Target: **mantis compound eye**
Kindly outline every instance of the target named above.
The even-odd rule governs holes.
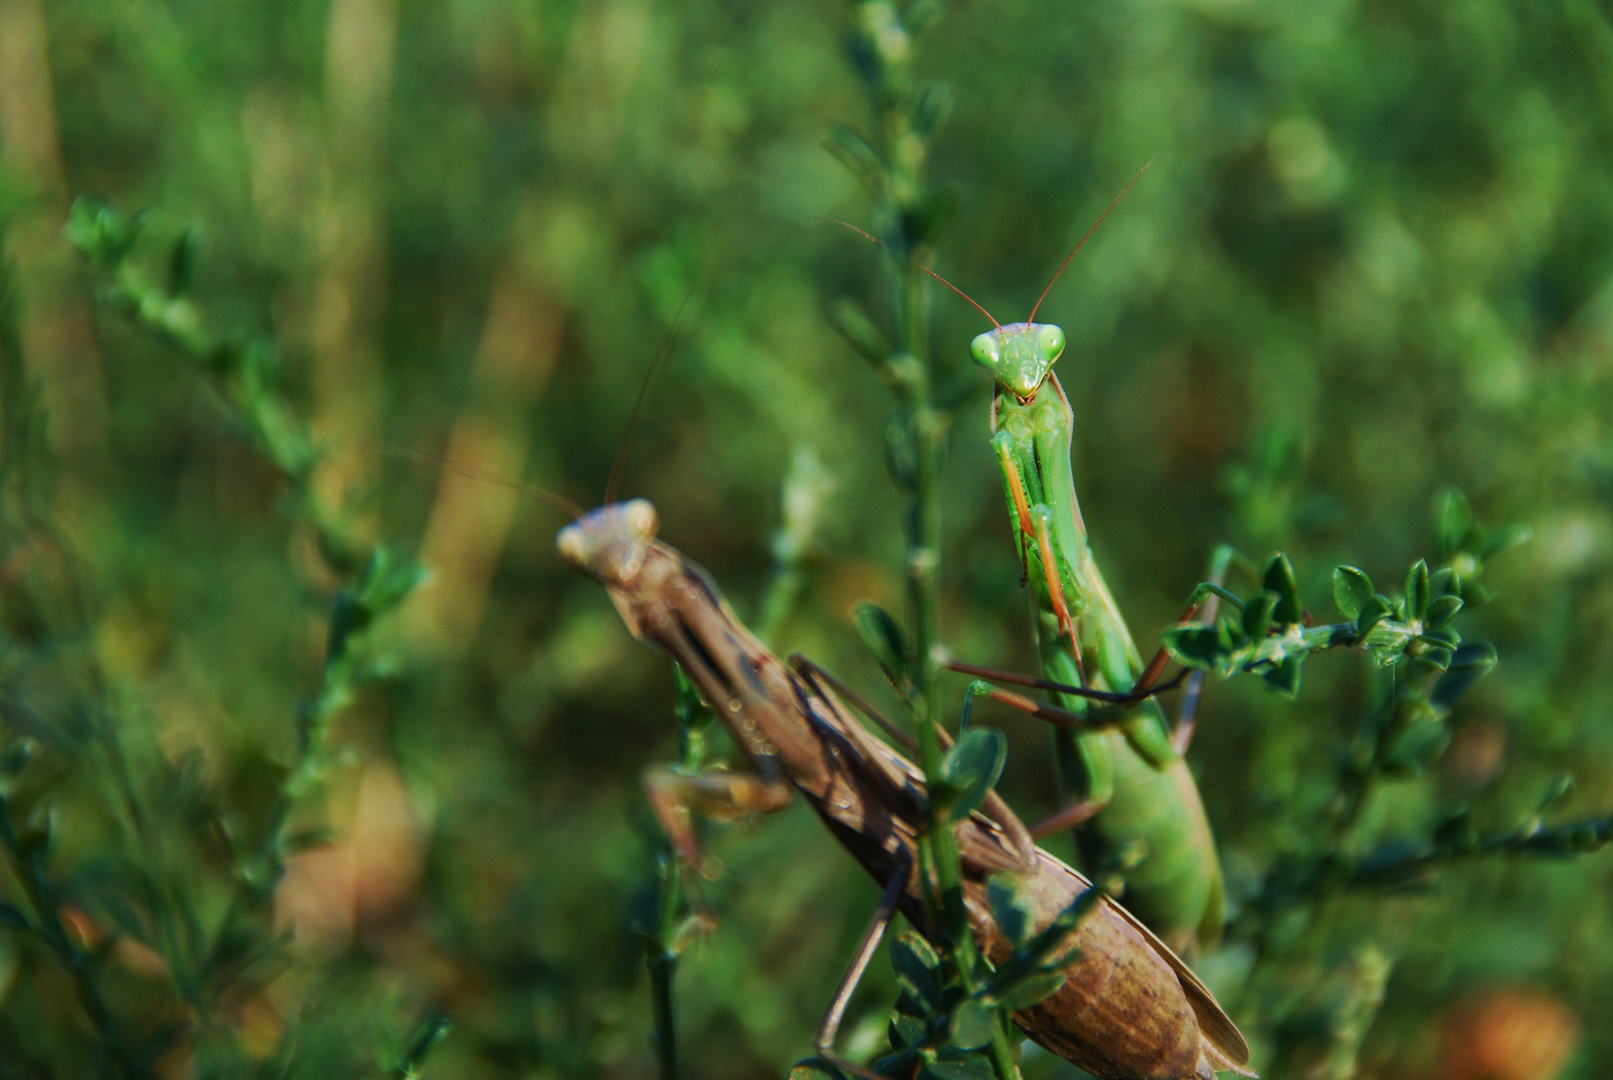
[[[1045,324],[1040,327],[1038,335],[1038,343],[1047,362],[1051,363],[1057,359],[1065,348],[1066,340],[1065,334],[1060,327],[1050,324]]]
[[[634,538],[647,541],[653,538],[658,530],[658,513],[650,502],[644,499],[633,499],[622,506],[623,520],[629,532]]]
[[[997,333],[987,332],[977,336],[971,343],[971,352],[976,362],[989,369],[995,369],[1000,361],[1000,350]]]
[[[563,561],[576,569],[585,569],[588,563],[589,547],[580,526],[574,523],[562,528],[556,538],[556,548]]]

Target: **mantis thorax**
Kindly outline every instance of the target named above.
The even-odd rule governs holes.
[[[1065,347],[1066,337],[1061,328],[1055,325],[1026,322],[1005,325],[979,335],[972,342],[971,351],[975,360],[991,372],[997,384],[1023,402],[1032,401]]]

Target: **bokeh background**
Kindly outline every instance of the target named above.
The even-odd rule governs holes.
[[[277,339],[286,393],[329,452],[317,486],[368,534],[424,560],[434,577],[383,629],[399,673],[362,693],[332,734],[350,753],[302,815],[335,839],[293,858],[272,905],[289,950],[271,979],[206,1017],[185,1011],[158,955],[110,940],[97,888],[126,841],[103,821],[96,755],[54,751],[48,762],[57,880],[130,1039],[178,1017],[176,1040],[145,1068],[155,1075],[371,1075],[423,1017],[454,1021],[427,1075],[528,1078],[654,1076],[647,978],[633,923],[646,915],[660,843],[637,785],[640,770],[675,753],[668,663],[630,639],[601,590],[558,564],[551,508],[384,449],[409,446],[597,503],[652,358],[685,313],[626,467],[624,492],[654,499],[668,540],[711,569],[741,613],[754,617],[769,586],[786,482],[813,525],[799,593],[772,631],[877,696],[882,685],[846,622],[859,598],[901,607],[900,533],[882,454],[891,396],[823,315],[833,296],[886,305],[878,252],[819,216],[869,223],[867,194],[821,144],[830,123],[866,124],[866,93],[842,54],[848,9],[838,2],[685,0],[0,0],[0,202],[28,383],[44,416],[28,464],[71,563],[74,601],[5,622],[6,733],[87,707],[117,727],[133,776],[158,786],[180,760],[222,811],[249,821],[293,745],[297,704],[316,686],[333,579],[203,372],[95,301],[95,279],[59,235],[71,198],[88,193],[150,215],[139,257],[158,267],[187,228],[200,239],[194,291],[215,327]],[[1075,469],[1097,556],[1144,642],[1173,618],[1217,541],[1291,554],[1311,610],[1331,617],[1330,567],[1348,561],[1389,582],[1431,547],[1428,505],[1441,484],[1462,486],[1484,522],[1531,524],[1534,541],[1497,559],[1485,580],[1497,599],[1462,624],[1503,656],[1456,718],[1453,749],[1433,776],[1388,786],[1368,809],[1364,840],[1420,835],[1457,803],[1494,831],[1516,827],[1564,772],[1578,782],[1553,819],[1613,810],[1613,154],[1613,21],[1593,2],[1138,0],[1106,4],[948,2],[916,63],[956,95],[930,170],[962,198],[935,265],[1002,319],[1022,318],[1065,252],[1144,161],[1159,159],[1060,280],[1041,313],[1070,334],[1060,373],[1077,413]],[[1273,1074],[1527,1080],[1607,1075],[1613,1047],[1613,855],[1463,863],[1418,897],[1351,899],[1295,962],[1293,979],[1321,995],[1365,964],[1394,964],[1356,1063],[1290,1056]],[[678,973],[678,1023],[691,1075],[782,1076],[809,1038],[877,893],[800,805],[775,819],[711,831],[725,875],[702,889],[722,925],[688,953]],[[1377,686],[1358,657],[1315,660],[1297,705],[1240,684],[1211,688],[1193,755],[1236,898],[1279,853],[1302,847]],[[945,486],[944,633],[959,657],[1024,669],[1030,662],[1024,603],[986,430],[983,383],[955,420]],[[0,1077],[78,1077],[102,1071],[79,998],[49,953],[0,931]],[[1237,940],[1204,967],[1264,1054],[1347,1023],[1312,1001],[1267,1024],[1239,994]],[[1013,746],[1004,792],[1030,818],[1054,806],[1043,732],[995,711]],[[172,834],[173,875],[215,913],[231,867],[214,827]],[[963,375],[979,313],[938,290],[932,343],[941,369]],[[881,962],[853,1008],[853,1046],[877,1047],[895,984]],[[1028,1053],[1033,1076],[1068,1075],[1063,1063]]]

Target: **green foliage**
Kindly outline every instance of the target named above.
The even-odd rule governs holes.
[[[501,466],[586,504],[603,490],[639,379],[685,296],[704,288],[647,415],[625,488],[655,499],[669,540],[709,567],[745,615],[761,609],[779,482],[804,444],[833,478],[799,596],[773,637],[867,688],[881,681],[846,617],[861,598],[934,631],[904,636],[908,686],[876,702],[897,715],[944,656],[1028,672],[1036,667],[968,344],[985,320],[910,267],[931,264],[1003,319],[1021,317],[1067,250],[1143,161],[1164,153],[1051,291],[1041,312],[1069,333],[1059,372],[1077,414],[1075,473],[1094,550],[1147,654],[1218,543],[1287,554],[1308,627],[1253,565],[1224,600],[1211,633],[1170,630],[1182,659],[1234,676],[1208,686],[1190,757],[1226,862],[1230,930],[1201,970],[1250,1036],[1263,1073],[1431,1075],[1461,1001],[1495,987],[1531,986],[1579,1021],[1571,1080],[1613,1055],[1613,920],[1607,852],[1562,858],[1598,841],[1613,777],[1608,611],[1613,611],[1608,285],[1607,16],[1591,5],[1218,3],[825,5],[459,0],[433,5],[69,1],[41,4],[47,96],[8,97],[0,160],[8,281],[0,296],[0,721],[10,826],[27,854],[0,881],[0,1063],[27,1076],[93,1076],[118,1058],[168,1074],[377,1076],[397,1065],[421,1016],[453,1018],[427,1076],[654,1076],[651,987],[629,925],[652,926],[665,870],[637,788],[645,764],[682,758],[667,665],[632,643],[597,588],[556,564],[549,511],[524,507],[485,563],[485,602],[445,654],[411,646],[407,608],[350,638],[353,684],[341,695],[324,671],[336,595],[352,597],[379,535],[400,567],[450,483],[417,466],[375,465],[348,503],[315,486],[316,464],[350,433],[311,427],[331,356],[365,355],[380,426],[365,439],[458,454],[494,418],[516,434]],[[806,1049],[875,890],[800,808],[774,821],[709,830],[724,877],[698,884],[721,926],[683,951],[676,976],[680,1051],[712,1079],[779,1074]],[[424,859],[397,906],[365,906],[333,943],[285,942],[282,860],[347,852],[362,767],[396,770]],[[1029,820],[1057,809],[1027,764],[1041,732],[982,701],[1011,751],[997,790]],[[842,1042],[870,1061],[898,988],[882,960],[852,1004]],[[186,1028],[212,943],[242,994]],[[303,736],[324,728],[316,782],[275,828]],[[1423,640],[1405,636],[1406,569],[1428,567]],[[63,927],[59,938],[26,894],[32,857]],[[115,1027],[99,1035],[75,970],[88,972]],[[1058,1062],[1025,1046],[1026,1077],[1063,1076]],[[870,227],[888,250],[815,219],[827,215]],[[437,565],[420,599],[440,598],[456,567]],[[468,532],[509,514],[458,507]],[[908,610],[915,574],[938,604]],[[939,512],[913,521],[920,483]]]

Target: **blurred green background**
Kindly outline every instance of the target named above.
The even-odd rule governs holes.
[[[427,1073],[462,1078],[652,1077],[648,985],[632,925],[649,903],[659,842],[637,784],[642,768],[674,755],[669,665],[630,639],[602,591],[558,564],[549,508],[383,450],[412,446],[596,504],[643,377],[681,307],[689,306],[627,466],[624,492],[655,500],[666,539],[709,568],[745,617],[766,593],[785,477],[817,497],[805,584],[774,644],[805,651],[872,694],[882,686],[845,620],[856,599],[901,606],[900,535],[882,452],[891,396],[823,317],[837,294],[885,305],[877,251],[818,216],[868,223],[867,195],[821,144],[829,123],[865,124],[864,90],[842,55],[842,3],[627,0],[0,0],[0,198],[28,378],[48,419],[31,467],[48,475],[47,515],[69,551],[79,615],[6,616],[4,722],[21,731],[88,702],[117,725],[137,778],[190,759],[211,799],[248,820],[292,745],[296,704],[316,685],[333,582],[204,375],[94,302],[93,279],[58,235],[70,198],[86,192],[151,215],[139,256],[156,266],[188,226],[201,238],[195,292],[215,325],[278,338],[286,388],[331,455],[316,484],[368,534],[420,555],[435,577],[384,629],[401,674],[361,695],[334,732],[351,757],[304,815],[336,841],[295,857],[274,901],[276,925],[295,934],[283,971],[205,1018],[172,1003],[161,960],[130,946],[102,957],[114,1009],[132,1034],[175,1021],[187,1032],[151,1066],[158,1075],[365,1075],[426,1015],[455,1022]],[[1387,787],[1369,808],[1370,837],[1415,836],[1458,801],[1493,831],[1513,828],[1561,772],[1579,781],[1560,816],[1613,809],[1613,153],[1613,21],[1592,2],[1208,0],[1065,4],[949,2],[917,61],[957,102],[933,148],[932,177],[962,194],[935,266],[1004,320],[1022,318],[1063,255],[1145,160],[1159,159],[1061,279],[1040,313],[1070,335],[1059,371],[1077,414],[1075,473],[1096,552],[1145,649],[1176,614],[1216,541],[1291,554],[1311,610],[1328,619],[1331,565],[1349,561],[1388,581],[1431,546],[1428,505],[1440,484],[1459,484],[1487,523],[1529,522],[1536,539],[1497,560],[1487,582],[1497,598],[1462,628],[1497,643],[1503,662],[1461,709],[1452,751],[1434,777]],[[1366,1075],[1533,1080],[1607,1075],[1613,1047],[1613,860],[1604,852],[1577,862],[1464,863],[1423,897],[1351,899],[1291,969],[1296,984],[1323,988],[1370,945],[1397,962],[1359,1060]],[[678,1020],[692,1076],[779,1076],[801,1055],[877,894],[801,805],[774,819],[711,831],[726,873],[703,890],[722,922],[679,969]],[[1243,685],[1211,686],[1193,755],[1236,901],[1278,853],[1301,848],[1374,687],[1358,657],[1317,659],[1297,706]],[[1029,669],[1026,614],[987,431],[983,382],[954,427],[945,494],[944,633],[960,658]],[[0,1077],[94,1075],[84,1017],[58,965],[18,937],[0,936]],[[88,943],[106,932],[94,889],[120,841],[98,816],[95,769],[64,753],[50,775],[58,875]],[[1004,792],[1030,818],[1054,806],[1044,735],[1030,722],[991,710],[1013,745]],[[214,898],[230,863],[211,829],[172,837],[177,878]],[[933,343],[941,368],[964,373],[979,313],[937,289]],[[882,960],[852,1011],[854,1046],[877,1047],[894,984]],[[1250,1025],[1257,1052],[1304,1037],[1305,1007]],[[1237,935],[1205,970],[1237,1011]],[[235,1042],[229,1069],[195,1056],[194,1031]],[[1063,1063],[1028,1053],[1033,1076],[1066,1075]],[[0,573],[31,573],[13,547]]]

